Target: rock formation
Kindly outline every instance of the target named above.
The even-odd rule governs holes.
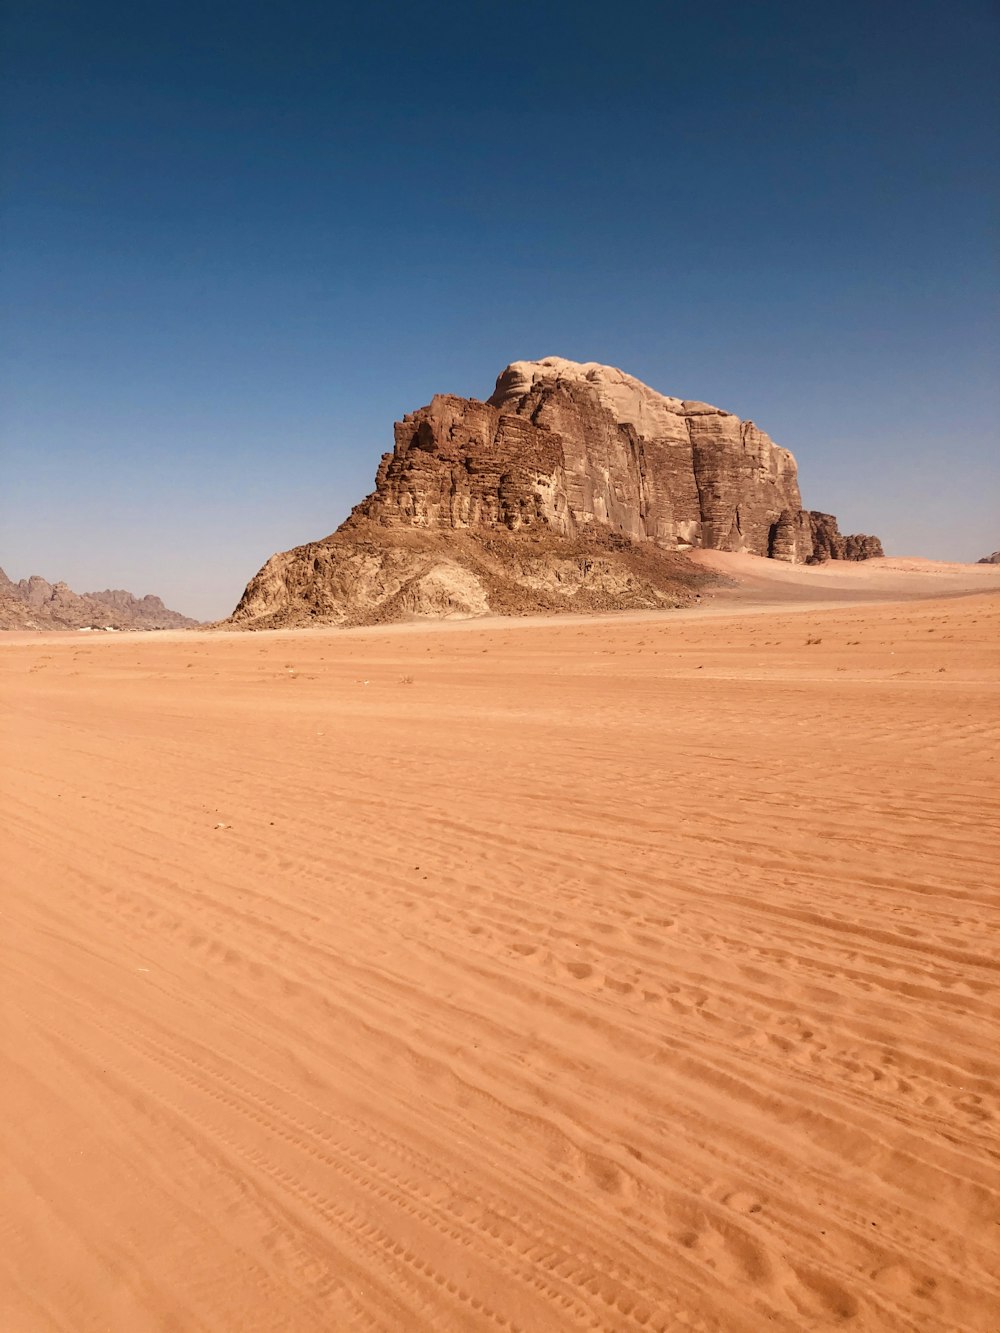
[[[485,403],[442,395],[395,426],[395,453],[383,457],[374,492],[354,513],[383,524],[443,528],[505,527],[511,531],[539,523],[560,536],[601,524],[634,540],[650,539],[672,549],[696,546],[768,554],[770,529],[784,511],[801,511],[795,460],[752,424],[704,404],[665,397],[614,368],[549,358],[541,363],[516,362],[501,374],[493,396]],[[805,559],[812,551],[803,547],[789,557]]]
[[[232,618],[238,623],[289,624],[315,619],[360,623],[415,614],[480,614],[489,610],[656,606],[689,599],[700,577],[678,554],[701,546],[797,562],[863,558],[882,553],[877,538],[841,536],[833,517],[802,510],[794,457],[749,422],[706,404],[664,396],[614,368],[550,358],[509,365],[486,403],[442,394],[395,425],[395,451],[382,457],[373,491],[330,538],[273,557],[250,583]]]
[[[980,558],[977,563],[984,564],[1000,564],[1000,551],[996,551],[991,555]]]
[[[159,597],[149,595],[139,598],[124,590],[107,590],[76,595],[64,582],[51,583],[37,575],[14,582],[0,569],[0,628],[9,629],[158,629],[191,627],[198,622],[166,608]]]
[[[841,534],[835,517],[818,511],[807,511],[812,543],[812,552],[808,559],[812,563],[833,559],[838,560],[859,561],[883,556],[884,552],[880,541],[877,537],[861,534],[845,535]]]

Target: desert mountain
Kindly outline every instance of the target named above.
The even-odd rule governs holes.
[[[709,575],[692,567],[683,552],[700,547],[755,554],[791,562],[866,558],[883,553],[876,537],[841,535],[834,517],[802,509],[794,457],[751,423],[707,404],[665,396],[615,368],[554,358],[508,365],[487,402],[443,395],[395,425],[395,449],[381,459],[374,490],[330,537],[273,556],[250,582],[231,619],[259,627],[319,622],[366,624],[409,617],[671,606],[690,600]]]
[[[157,629],[190,627],[198,622],[166,608],[159,597],[149,595],[139,598],[124,590],[107,590],[82,594],[75,593],[63,582],[51,583],[37,575],[14,582],[0,569],[0,629],[76,629],[80,628]]]
[[[1000,564],[1000,551],[996,551],[990,555],[982,557],[977,563],[982,564]]]

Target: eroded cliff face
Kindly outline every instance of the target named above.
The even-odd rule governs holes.
[[[670,549],[702,546],[767,555],[773,542],[773,528],[785,511],[801,511],[795,459],[753,424],[705,404],[667,397],[614,368],[550,358],[540,362],[515,362],[502,373],[488,402],[441,396],[395,425],[395,452],[383,458],[374,492],[354,513],[387,526],[520,528],[543,523],[551,532],[566,536],[600,525],[635,540],[652,540]],[[783,542],[779,558],[805,560],[813,552],[805,529]]]
[[[811,562],[821,562],[827,560],[838,560],[859,561],[881,557],[885,554],[881,542],[877,537],[861,534],[844,535],[840,533],[837,521],[834,516],[816,511],[809,511],[808,516],[812,538]]]
[[[361,623],[413,615],[473,615],[495,610],[630,608],[675,604],[695,596],[697,577],[683,574],[681,553],[700,546],[797,562],[882,554],[876,538],[842,537],[832,517],[802,510],[795,459],[753,424],[707,404],[664,396],[613,367],[548,358],[507,366],[487,402],[442,395],[396,424],[394,452],[382,456],[374,490],[329,539],[274,556],[251,582],[233,616],[237,622],[288,624],[317,619]]]
[[[527,419],[502,412],[491,404],[440,394],[426,407],[395,424],[395,452],[383,456],[377,473],[375,491],[355,509],[346,524],[366,519],[382,525],[432,529],[503,528],[514,531],[534,523],[547,526],[556,534],[566,534],[574,525],[556,481],[562,474],[563,453],[560,439]]]

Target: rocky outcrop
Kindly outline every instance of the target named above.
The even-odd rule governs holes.
[[[719,577],[696,567],[683,555],[646,543],[636,543],[603,530],[567,538],[545,532],[465,531],[381,526],[357,520],[331,537],[273,556],[249,583],[230,623],[257,628],[276,628],[313,623],[376,624],[420,617],[467,618],[486,614],[523,615],[574,610],[580,612],[667,608],[694,603]]]
[[[980,558],[976,563],[983,564],[1000,564],[1000,551],[996,551],[991,555]]]
[[[831,560],[859,561],[885,556],[880,540],[876,537],[863,534],[844,535],[840,533],[837,521],[834,516],[816,511],[806,511],[812,538],[812,552],[808,562],[815,563]]]
[[[795,459],[753,424],[707,404],[665,396],[613,367],[549,358],[509,365],[486,402],[442,395],[395,425],[395,449],[381,458],[374,489],[331,538],[273,557],[249,585],[232,618],[239,623],[294,623],[315,618],[356,623],[411,614],[479,614],[528,602],[540,609],[546,596],[584,610],[594,597],[604,606],[656,606],[693,596],[692,575],[685,584],[677,554],[700,547],[757,554],[793,563],[831,558],[862,559],[882,551],[876,539],[841,536],[832,518],[802,510]]]
[[[149,595],[139,598],[124,590],[108,590],[77,595],[63,582],[51,583],[37,575],[14,582],[0,569],[0,629],[77,629],[81,628],[118,629],[158,629],[191,627],[198,622],[166,608],[159,597]]]
[[[356,516],[386,525],[449,528],[504,527],[513,531],[540,524],[563,536],[600,526],[635,540],[651,540],[673,550],[701,546],[767,555],[773,526],[784,511],[801,511],[795,459],[753,424],[705,404],[666,397],[616,369],[549,358],[541,362],[515,362],[504,371],[487,403],[442,395],[395,426],[395,452],[383,457],[373,494],[354,511]],[[812,553],[808,545],[795,546],[786,558],[805,560]]]

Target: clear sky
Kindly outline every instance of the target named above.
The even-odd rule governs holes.
[[[268,554],[329,533],[370,487],[396,418],[443,391],[485,397],[508,361],[554,355],[616,364],[666,393],[708,401],[752,419],[797,455],[805,505],[837,513],[843,530],[880,533],[889,552],[969,561],[1000,547],[997,255],[1000,18],[990,0],[839,0],[838,4],[717,2],[389,3],[378,0],[27,1],[6,7],[3,180],[1,564],[14,579],[36,571],[82,591],[120,585],[202,618],[226,614]]]

